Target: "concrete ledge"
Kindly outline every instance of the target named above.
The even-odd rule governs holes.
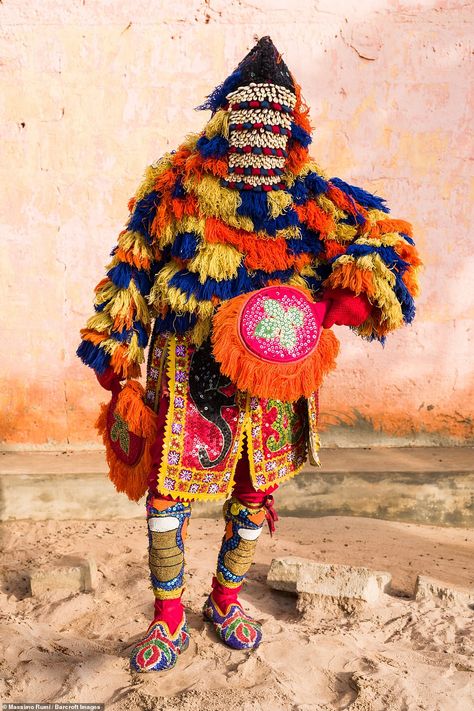
[[[469,527],[474,525],[474,511],[472,507],[472,492],[474,484],[474,449],[466,447],[440,448],[433,447],[413,448],[376,447],[368,449],[323,449],[321,453],[322,468],[309,468],[284,486],[276,495],[277,509],[283,514],[306,517],[330,515],[351,515],[429,524]],[[123,519],[143,516],[143,502],[130,502],[125,495],[117,493],[108,478],[104,455],[101,451],[85,452],[36,452],[3,452],[0,456],[0,507],[2,520],[29,519]],[[195,516],[220,516],[220,503],[208,502],[193,505]]]

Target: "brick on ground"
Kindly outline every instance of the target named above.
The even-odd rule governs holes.
[[[441,602],[449,605],[474,606],[474,591],[464,589],[449,585],[437,579],[422,575],[418,575],[415,588],[415,598],[417,601],[430,600],[437,602]]]
[[[391,580],[391,576],[389,572],[372,571],[364,567],[355,567],[343,565],[320,563],[308,559],[295,557],[273,559],[267,578],[268,585],[274,589],[310,595],[346,599],[361,600],[370,603],[374,603],[378,601],[382,593],[388,590]]]
[[[66,594],[72,594],[82,592],[86,593],[91,591],[96,587],[97,571],[95,560],[91,557],[85,558],[73,558],[69,557],[63,559],[53,566],[46,568],[32,571],[30,574],[30,584],[32,596],[40,596],[46,593],[60,591]]]

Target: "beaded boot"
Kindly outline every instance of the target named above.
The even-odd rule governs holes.
[[[234,649],[251,649],[259,646],[262,636],[261,625],[246,613],[238,599],[238,595],[246,575],[252,563],[256,547],[266,516],[266,510],[263,505],[253,506],[244,503],[233,497],[224,504],[225,533],[218,558],[217,572],[213,580],[213,589],[204,606],[203,613],[205,618],[212,623],[220,639],[228,646]]]
[[[172,668],[176,663],[179,654],[186,650],[189,643],[189,633],[184,609],[181,602],[181,597],[183,590],[184,564],[184,543],[188,523],[191,513],[191,507],[188,503],[172,502],[162,499],[149,497],[147,501],[147,515],[149,550],[149,562],[151,582],[155,597],[155,616],[144,637],[133,649],[130,662],[132,669],[139,672],[162,671]]]

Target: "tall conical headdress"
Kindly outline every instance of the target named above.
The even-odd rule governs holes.
[[[221,144],[221,154],[228,154],[228,173],[222,180],[223,186],[240,190],[267,191],[282,189],[286,187],[282,181],[289,152],[295,136],[306,148],[311,139],[308,132],[295,122],[295,110],[298,100],[297,88],[289,70],[269,36],[260,39],[228,78],[210,94],[207,100],[200,108],[210,108],[214,115],[221,110],[227,113],[223,134],[228,143],[227,147]]]

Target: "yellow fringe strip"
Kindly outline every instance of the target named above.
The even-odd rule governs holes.
[[[200,283],[204,284],[209,277],[219,281],[236,277],[238,272],[238,268],[241,263],[243,256],[235,247],[226,244],[210,243],[205,242],[201,245],[197,254],[188,264],[188,269],[193,272],[198,273]]]
[[[295,225],[293,226],[289,226],[276,231],[276,237],[281,237],[285,239],[293,238],[294,239],[301,239],[301,231],[299,226]]]
[[[306,274],[306,270],[310,269],[309,265],[303,268],[300,272],[300,274],[294,274],[288,279],[287,284],[293,286],[302,288],[307,290],[308,286],[304,278],[304,275],[309,276],[313,274]],[[310,271],[313,272],[313,270]]]
[[[162,157],[146,168],[143,180],[134,196],[137,202],[142,199],[154,189],[154,185],[158,177],[172,166],[172,153],[166,153]]]
[[[118,246],[126,252],[131,251],[135,255],[141,258],[147,258],[151,261],[155,256],[153,248],[147,243],[145,237],[138,232],[127,230],[118,235]]]
[[[356,227],[340,222],[336,224],[336,228],[334,236],[334,239],[340,243],[347,242],[351,242],[356,237],[358,230]]]
[[[211,331],[212,323],[212,316],[198,321],[189,333],[190,341],[197,346],[200,346],[209,336]]]
[[[229,189],[220,185],[220,178],[212,175],[204,175],[198,178],[192,176],[184,181],[184,187],[190,192],[194,193],[198,200],[201,213],[206,216],[216,217],[231,226],[240,228],[250,232],[254,230],[252,219],[247,217],[238,215],[237,210],[241,202],[238,191]]]
[[[164,296],[170,288],[169,283],[172,278],[180,269],[179,265],[173,260],[172,260],[163,266],[156,275],[154,283],[149,293],[148,300],[149,303],[154,305],[158,309],[163,305],[167,305]]]
[[[377,209],[367,209],[367,220],[371,225],[375,225],[377,221],[391,219],[389,214]]]
[[[167,306],[170,306],[172,310],[179,314],[194,313],[200,318],[207,318],[213,315],[214,310],[214,306],[211,301],[198,301],[194,295],[188,295],[180,290],[178,287],[170,287],[167,292],[163,293],[161,297],[161,303]]]
[[[107,301],[113,301],[119,292],[119,288],[115,286],[111,280],[107,279],[103,285],[96,292],[94,303],[99,306],[103,303]]]
[[[287,192],[282,190],[272,191],[268,193],[267,200],[269,209],[270,217],[275,218],[284,213],[292,204],[292,198],[291,194]]]
[[[103,310],[103,312],[96,313],[89,318],[85,328],[95,330],[102,333],[105,332],[109,333],[113,325],[113,320],[107,312]]]
[[[372,331],[368,330],[371,324],[376,332],[380,334],[394,330],[403,325],[403,315],[401,306],[393,290],[396,280],[395,276],[385,264],[378,254],[355,258],[350,255],[342,255],[335,264],[333,272],[325,283],[332,287],[338,286],[351,289],[355,293],[367,292],[367,287],[364,286],[363,274],[370,271],[372,275],[372,284],[370,288],[371,293],[367,293],[369,300],[381,310],[379,320],[372,317],[356,330],[363,335],[370,335]],[[352,271],[341,271],[341,265],[353,264]]]
[[[342,219],[346,218],[346,213],[335,205],[326,195],[320,194],[315,197],[315,201],[319,206],[323,210],[327,213],[331,215],[334,219],[336,223]]]
[[[206,137],[210,139],[218,135],[228,138],[229,136],[229,112],[223,109],[219,109],[209,121],[206,125],[205,132]]]

